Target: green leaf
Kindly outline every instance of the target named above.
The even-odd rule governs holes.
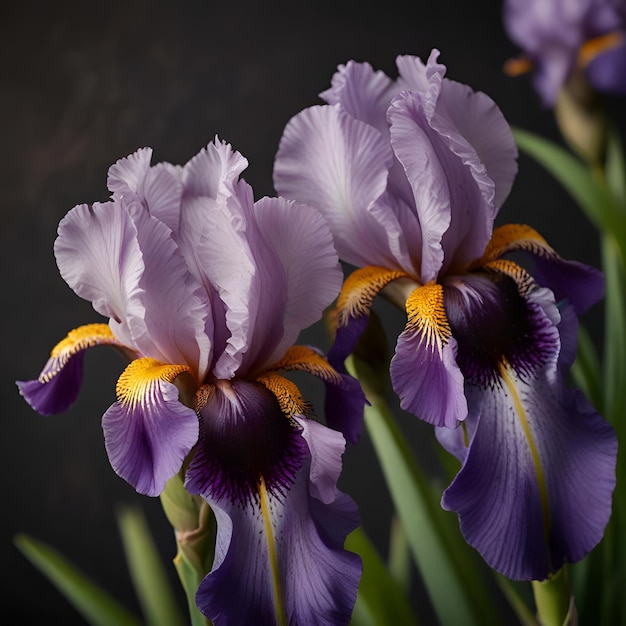
[[[374,376],[363,362],[350,357],[346,363],[350,372],[360,380],[371,405],[365,407],[365,424],[375,449],[396,510],[405,529],[410,548],[436,613],[442,626],[449,626],[495,623],[499,621],[493,601],[493,592],[487,589],[480,573],[475,568],[475,553],[466,545],[457,529],[450,525],[457,520],[441,509],[430,485],[416,462],[403,436],[396,425],[384,399],[372,391],[367,381]]]
[[[410,553],[407,536],[404,527],[395,514],[391,522],[389,553],[389,571],[391,575],[405,592],[408,593],[410,587],[411,577],[410,569],[411,565]]]
[[[150,532],[144,517],[139,509],[124,507],[119,509],[117,519],[131,576],[148,626],[175,626],[189,622],[182,615],[174,597],[160,557],[152,540]]]
[[[601,382],[601,365],[593,342],[585,328],[581,325],[579,328],[578,339],[578,348],[575,362],[572,367],[572,373],[577,384],[589,399],[598,412],[602,412],[604,404],[602,383]]]
[[[138,618],[112,598],[110,594],[91,581],[88,577],[56,550],[41,542],[25,534],[18,534],[14,540],[15,544],[22,553],[52,582],[88,623],[97,626],[109,626],[113,623],[117,626],[140,626]]]
[[[519,148],[532,157],[556,178],[571,195],[592,222],[600,231],[618,233],[622,258],[626,258],[626,212],[607,187],[597,181],[589,168],[566,150],[544,138],[529,132],[518,129],[513,129],[514,137]]]
[[[400,624],[404,626],[417,626],[418,622],[403,590],[391,576],[376,549],[372,544],[363,529],[359,528],[351,533],[348,537],[345,545],[347,549],[360,555],[363,563],[363,572],[359,588],[352,624],[360,626],[377,626],[381,624]]]

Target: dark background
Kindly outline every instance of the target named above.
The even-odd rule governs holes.
[[[106,173],[111,163],[143,146],[154,147],[154,163],[162,160],[183,164],[218,134],[250,160],[244,176],[259,197],[272,194],[272,162],[285,123],[302,108],[319,102],[316,94],[327,88],[337,65],[351,59],[365,61],[395,77],[395,56],[414,53],[425,60],[433,46],[439,49],[449,77],[488,93],[499,105],[510,123],[558,139],[551,112],[542,108],[527,76],[511,79],[502,73],[502,64],[517,51],[502,31],[500,2],[451,0],[371,3],[223,2],[193,0],[140,2],[115,0],[107,2],[8,2],[0,10],[0,112],[2,216],[0,250],[3,273],[1,407],[2,510],[0,514],[2,611],[16,616],[12,624],[82,624],[80,617],[11,543],[15,533],[24,531],[56,547],[124,602],[136,609],[115,520],[115,507],[125,502],[142,507],[166,562],[174,556],[174,540],[157,500],[139,496],[109,468],[99,418],[114,399],[114,386],[124,363],[106,347],[87,353],[85,382],[77,404],[65,414],[50,418],[39,417],[20,397],[13,381],[36,378],[53,346],[73,327],[99,319],[88,302],[80,300],[59,277],[52,250],[58,221],[77,203],[107,200]],[[566,257],[599,265],[598,245],[591,226],[560,187],[535,164],[522,156],[517,182],[497,221],[521,221],[533,225]],[[357,500],[366,527],[385,554],[389,520],[389,498],[366,436],[357,447],[347,450],[341,486]],[[432,455],[432,430],[398,412],[398,418],[421,456]],[[327,348],[327,337],[320,323],[301,338]],[[403,322],[400,314],[382,307],[387,322],[399,330]],[[614,115],[624,103],[610,104]],[[600,318],[596,306],[592,326]]]

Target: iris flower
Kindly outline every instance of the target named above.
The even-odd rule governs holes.
[[[92,302],[95,310],[110,320],[77,328],[55,347],[38,379],[17,384],[26,400],[41,414],[59,413],[75,402],[81,382],[84,350],[102,344],[116,346],[132,359],[117,382],[117,400],[102,416],[106,448],[113,469],[141,493],[156,497],[171,477],[184,470],[186,490],[204,497],[217,517],[217,535],[213,568],[201,583],[196,597],[199,608],[217,624],[347,624],[355,599],[361,568],[360,559],[343,548],[346,535],[359,524],[355,503],[337,488],[345,439],[334,427],[348,426],[351,406],[358,421],[364,400],[355,380],[339,375],[316,348],[293,345],[300,331],[318,320],[340,290],[342,274],[330,232],[317,211],[279,197],[254,200],[251,187],[239,176],[248,162],[228,145],[216,139],[183,167],[162,163],[150,166],[152,150],[144,148],[114,164],[107,172],[111,201],[74,207],[60,223],[54,249],[61,275],[79,296]],[[319,376],[338,397],[357,388],[356,398],[339,405],[327,417],[328,426],[311,418],[311,409],[295,384],[282,373],[298,369]]]
[[[509,37],[524,51],[524,56],[510,61],[505,67],[507,72],[514,75],[532,69],[534,85],[546,106],[553,106],[563,85],[574,72],[581,71],[595,89],[602,92],[626,94],[626,2],[622,0],[506,0],[504,4],[504,25]]]
[[[407,325],[398,338],[390,368],[391,382],[403,408],[436,427],[440,441],[462,461],[461,469],[443,495],[442,506],[457,513],[464,536],[494,569],[513,579],[543,579],[566,563],[581,559],[601,538],[610,514],[615,475],[616,443],[614,432],[580,393],[565,386],[565,374],[573,359],[578,314],[599,299],[603,292],[603,276],[595,269],[561,259],[536,231],[525,225],[505,225],[492,230],[498,210],[510,191],[517,170],[515,141],[501,112],[488,96],[446,78],[435,49],[426,63],[413,56],[397,57],[399,76],[395,81],[366,63],[349,62],[340,66],[322,97],[328,104],[313,106],[297,114],[285,128],[275,162],[275,188],[282,195],[317,207],[329,223],[340,258],[357,269],[347,277],[337,302],[338,331],[328,359],[338,367],[353,350],[367,322],[372,302],[380,292],[406,310]],[[535,262],[532,274],[506,255],[525,255]]]

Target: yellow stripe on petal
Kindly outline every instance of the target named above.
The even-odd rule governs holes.
[[[535,471],[542,509],[543,516],[544,534],[547,538],[549,532],[550,520],[549,503],[547,487],[542,465],[537,448],[530,429],[524,408],[520,399],[519,394],[511,373],[510,366],[506,363],[502,363],[500,370],[500,375],[506,386],[509,392],[516,412],[520,421],[521,427],[528,444]]]
[[[542,236],[532,228],[526,225],[516,224],[506,224],[495,229],[489,242],[481,259],[472,264],[472,269],[480,267],[489,262],[497,259],[510,252],[519,251],[525,251],[533,253],[543,257],[552,258],[559,258],[556,253]]]
[[[276,546],[271,519],[271,514],[267,489],[262,477],[259,484],[259,496],[260,504],[268,550],[268,554],[272,583],[275,613],[278,626],[287,626],[287,619],[286,615],[277,557]]]
[[[152,358],[140,358],[131,362],[117,380],[116,391],[119,402],[123,405],[133,408],[139,404],[144,404],[146,399],[151,397],[155,383],[162,381],[172,383],[177,376],[184,372],[192,372],[187,365],[176,365],[164,364]]]
[[[510,77],[516,77],[527,73],[533,70],[533,63],[528,57],[524,56],[508,59],[503,66],[503,72]]]
[[[421,344],[425,343],[427,347],[431,349],[436,348],[440,354],[451,335],[451,329],[444,308],[444,294],[442,285],[434,283],[429,283],[413,290],[406,301],[406,310],[408,319],[407,328],[414,329],[421,337]]]
[[[512,261],[503,259],[499,259],[485,264],[484,269],[494,271],[507,276],[514,280],[521,296],[525,296],[534,284],[533,278],[531,276],[526,270],[516,263]]]
[[[346,278],[338,298],[337,307],[338,315],[337,322],[340,327],[347,325],[349,318],[361,317],[368,314],[374,299],[387,284],[396,279],[410,277],[405,272],[377,266],[367,266],[356,270]]]
[[[97,345],[114,345],[125,348],[115,337],[107,324],[95,323],[81,326],[69,332],[67,336],[54,347],[51,352],[49,361],[39,377],[39,382],[44,383],[48,382],[62,370],[70,359],[80,352]]]
[[[341,376],[328,362],[325,357],[308,347],[304,346],[292,346],[285,354],[282,359],[275,363],[265,371],[303,371],[311,374],[325,381],[337,384],[341,383]]]
[[[298,387],[294,382],[274,372],[269,372],[258,377],[256,380],[265,386],[276,398],[283,413],[289,417],[296,415],[307,415],[311,409],[311,405],[304,400]]]

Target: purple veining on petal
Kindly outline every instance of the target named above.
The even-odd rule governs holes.
[[[527,373],[546,362],[559,350],[558,335],[553,326],[547,326],[542,315],[538,317],[528,302],[518,292],[517,286],[513,280],[503,275],[477,273],[461,276],[444,278],[444,304],[453,335],[458,343],[457,362],[467,382],[485,388],[497,382],[501,363],[505,361],[511,364],[520,375]]]
[[[219,381],[209,392],[205,402],[199,407],[200,423],[200,439],[186,476],[186,488],[192,493],[200,494],[210,500],[228,499],[241,507],[255,500],[260,480],[263,480],[269,492],[280,498],[288,491],[301,464],[304,444],[298,430],[288,417],[284,415],[274,395],[261,384],[235,379],[231,381]]]
[[[303,444],[301,465],[295,474],[289,490],[282,496],[270,493],[267,509],[271,531],[275,541],[277,576],[283,602],[279,609],[284,612],[287,624],[345,625],[349,623],[361,572],[360,558],[343,548],[346,536],[360,523],[354,502],[336,488],[344,444],[341,435],[319,424],[296,418],[299,425],[297,433]],[[197,605],[217,626],[233,623],[275,624],[276,620],[267,530],[259,504],[253,500],[247,505],[235,504],[227,497],[209,501],[215,513],[218,526],[216,555],[212,570],[201,583],[196,596]]]

